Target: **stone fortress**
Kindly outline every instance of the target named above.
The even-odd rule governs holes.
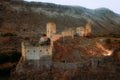
[[[75,35],[84,37],[85,36],[90,36],[91,32],[92,32],[91,27],[91,23],[89,22],[87,23],[85,28],[83,27],[77,27],[76,30],[70,29],[66,30],[62,32],[60,33],[62,34],[56,34],[56,24],[54,23],[48,23],[46,29],[46,35],[41,36],[38,42],[37,43],[33,42],[24,41],[21,43],[22,49],[22,57],[23,61],[28,60],[42,60],[46,61],[51,60],[52,54],[52,50],[54,41],[55,41],[62,37],[64,40],[64,37],[71,37],[73,40]],[[43,58],[44,57],[46,58]]]
[[[16,67],[15,71],[11,74],[11,78],[13,78],[13,80],[40,80],[38,79],[45,80],[50,80],[50,77],[52,77],[52,79],[51,80],[69,80],[67,79],[62,79],[60,78],[64,77],[64,73],[68,73],[68,75],[72,73],[73,71],[77,71],[79,72],[74,74],[76,75],[79,74],[80,76],[84,78],[80,78],[82,80],[92,80],[96,78],[96,76],[103,77],[103,78],[107,76],[106,75],[112,75],[116,76],[117,71],[114,71],[119,68],[117,67],[116,66],[114,62],[116,60],[110,55],[114,53],[114,52],[105,47],[100,43],[96,43],[97,40],[92,38],[87,38],[84,36],[91,36],[92,31],[91,28],[91,24],[89,23],[87,23],[85,27],[77,27],[74,31],[73,29],[69,29],[64,31],[59,34],[57,34],[56,29],[56,24],[54,23],[48,23],[46,32],[47,34],[40,37],[39,41],[33,42],[35,41],[23,41],[21,45],[22,45],[22,56],[19,62]],[[99,42],[104,42],[103,39],[98,39],[101,41]],[[96,56],[96,54],[100,54],[100,55],[100,56]],[[91,76],[91,75],[95,77],[94,78],[92,77]],[[110,80],[111,77],[107,79]],[[70,79],[73,80],[77,80],[75,79]],[[113,79],[116,80],[120,80],[118,79]],[[102,54],[103,54],[102,57],[101,54]]]

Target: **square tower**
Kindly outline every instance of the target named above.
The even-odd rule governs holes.
[[[50,38],[55,34],[56,34],[56,24],[54,23],[47,23],[47,28],[46,33],[47,31],[47,37]]]
[[[91,27],[91,23],[89,21],[86,25],[86,27],[87,33],[91,33],[92,31]]]

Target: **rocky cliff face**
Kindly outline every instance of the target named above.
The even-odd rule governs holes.
[[[47,3],[43,3],[39,2],[40,3],[32,2],[26,2],[21,0],[17,1],[13,0],[6,0],[6,3],[5,1],[1,2],[0,6],[0,12],[3,14],[0,14],[0,23],[2,27],[6,27],[4,26],[16,28],[16,26],[18,30],[24,28],[31,31],[36,31],[37,33],[37,29],[42,32],[42,30],[45,30],[45,24],[48,22],[55,22],[57,25],[58,32],[67,28],[70,27],[74,28],[80,26],[85,26],[85,25],[89,20],[92,24],[92,28],[94,33],[98,34],[100,33],[104,34],[113,33],[118,33],[119,35],[120,27],[120,15],[115,13],[108,9],[104,8],[95,9],[93,10],[78,6],[71,6],[59,5]],[[6,24],[7,22],[7,26]]]

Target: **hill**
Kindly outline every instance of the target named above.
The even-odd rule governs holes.
[[[27,31],[33,31],[39,33],[44,33],[45,29],[45,26],[47,22],[54,22],[57,24],[57,28],[58,32],[59,32],[70,27],[74,28],[81,26],[85,26],[85,25],[88,21],[92,23],[92,25],[93,33],[98,34],[108,34],[110,33],[119,34],[120,28],[120,15],[115,13],[108,9],[104,8],[94,9],[95,10],[84,8],[85,7],[76,6],[72,6],[58,5],[50,3],[34,2],[26,2],[22,0],[17,0],[19,1],[13,0],[4,0],[0,5],[1,6],[0,9],[1,14],[0,15],[0,25],[2,29],[6,28],[6,27],[16,31],[21,31],[19,30],[24,29]]]

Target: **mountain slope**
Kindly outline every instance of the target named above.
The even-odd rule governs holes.
[[[101,34],[115,33],[119,34],[120,28],[120,15],[113,12],[108,9],[104,8],[101,8],[93,10],[78,6],[71,6],[59,5],[48,3],[44,3],[38,2],[40,3],[32,2],[27,2],[20,0],[18,1],[12,0],[5,1],[7,2],[3,1],[3,4],[0,4],[1,8],[3,7],[3,9],[0,9],[0,11],[2,14],[0,16],[0,22],[2,27],[6,26],[9,26],[7,25],[4,24],[9,23],[9,25],[10,26],[11,24],[11,27],[17,27],[18,30],[27,27],[26,29],[29,31],[34,31],[39,30],[42,34],[45,30],[45,26],[47,22],[55,22],[57,25],[58,32],[70,27],[75,28],[81,26],[85,26],[85,25],[89,20],[92,24],[93,32],[96,34]]]

